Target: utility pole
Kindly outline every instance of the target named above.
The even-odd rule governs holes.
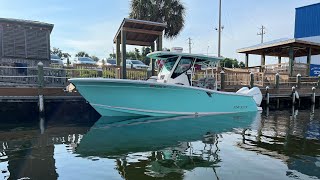
[[[265,42],[264,41],[264,34],[266,34],[266,30],[265,32],[266,27],[262,25],[262,27],[258,29],[260,29],[260,32],[256,34],[260,36],[261,36],[261,43]]]
[[[192,42],[191,44],[192,39],[189,37],[188,39],[189,49],[189,53],[191,53],[191,46]]]
[[[221,24],[221,0],[219,0],[219,20],[218,35],[218,57],[221,57],[221,33],[222,29]]]

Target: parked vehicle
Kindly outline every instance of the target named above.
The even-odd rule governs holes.
[[[139,60],[128,60],[127,58],[126,62],[126,66],[127,68],[138,69],[147,69],[150,67],[144,64],[144,63]]]
[[[108,66],[116,66],[117,64],[116,59],[107,59],[106,64]]]
[[[63,60],[57,55],[51,55],[51,59],[49,60],[51,60],[51,64],[54,65],[61,66],[62,68],[63,64]]]
[[[109,59],[105,60],[107,59],[101,59],[103,60],[99,60],[96,64],[100,67],[105,66],[116,66],[117,64],[116,65],[116,60],[114,59]]]
[[[92,59],[89,57],[76,57],[74,60],[74,64],[83,64],[92,65],[96,65],[96,62]]]

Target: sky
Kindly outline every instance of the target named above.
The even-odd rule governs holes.
[[[0,0],[0,17],[5,18],[14,18],[40,21],[54,24],[54,28],[51,35],[51,47],[56,47],[73,55],[80,51],[85,51],[91,55],[95,55],[101,58],[107,58],[115,49],[113,39],[123,19],[128,17],[130,9],[130,0],[76,0],[12,0]],[[221,56],[233,58],[243,61],[244,55],[236,53],[236,50],[242,48],[261,43],[261,36],[256,35],[263,24],[266,28],[265,41],[269,41],[281,38],[292,38],[294,33],[295,12],[295,8],[320,2],[317,0],[269,0],[265,1],[257,0],[222,0],[222,24],[224,27],[222,34]],[[188,52],[188,38],[192,38],[192,53],[199,53],[213,55],[217,55],[217,47],[218,33],[215,29],[218,25],[218,0],[180,0],[186,8],[185,26],[177,38],[170,40],[164,39],[163,43],[163,47],[167,48],[178,47],[183,47],[184,52]],[[254,65],[260,62],[258,57],[252,57],[248,65]],[[271,63],[275,62],[275,58],[268,58],[266,63]],[[127,46],[127,50],[132,50],[136,46]]]

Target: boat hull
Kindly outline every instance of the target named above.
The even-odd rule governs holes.
[[[251,96],[239,95],[240,94],[222,92],[205,89],[179,85],[142,81],[110,79],[97,78],[97,79],[78,78],[76,79],[70,79],[82,96],[103,116],[164,116],[195,115],[206,115],[223,114],[245,112],[253,112],[258,110],[255,102]]]

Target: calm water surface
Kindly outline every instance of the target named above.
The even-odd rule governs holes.
[[[41,118],[36,117],[13,120],[6,115],[0,116],[0,179],[131,179],[135,180],[154,179],[211,179],[320,179],[320,110],[286,110],[257,113],[246,113],[234,115],[225,115],[201,117],[147,118],[131,119],[127,117],[115,118],[100,118],[82,113],[72,116],[58,115]]]

